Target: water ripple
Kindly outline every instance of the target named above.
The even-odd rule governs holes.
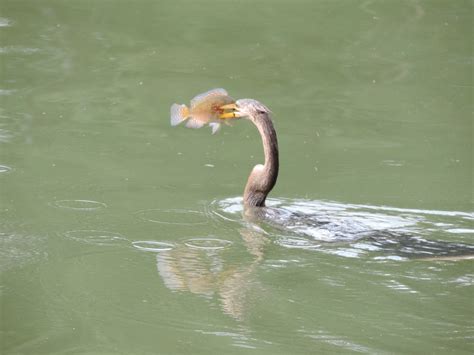
[[[299,237],[283,236],[275,240],[275,243],[283,247],[293,249],[306,249],[308,250],[320,248],[322,246],[319,244],[317,244],[313,241],[303,238]]]
[[[13,136],[12,132],[7,129],[1,128],[0,129],[0,143],[8,143],[11,141]]]
[[[106,208],[107,206],[106,204],[101,202],[90,200],[58,200],[51,203],[52,206],[59,208],[75,210],[88,211],[98,210],[99,209]]]
[[[203,212],[191,210],[179,209],[151,209],[147,210],[142,210],[134,213],[142,220],[155,223],[175,225],[200,225],[207,224],[208,222]]]
[[[221,239],[213,238],[192,238],[185,241],[185,245],[191,248],[206,250],[218,250],[226,248],[234,244],[230,241]]]
[[[0,174],[4,173],[8,173],[12,171],[12,168],[8,166],[4,165],[0,165]]]
[[[122,242],[128,242],[129,240],[119,233],[106,231],[94,230],[73,230],[63,233],[66,238],[85,243],[90,244],[102,246],[109,246],[116,245]]]
[[[402,292],[411,293],[418,293],[418,291],[414,290],[408,286],[397,281],[392,279],[387,282],[385,286],[391,289]]]
[[[7,96],[11,95],[17,91],[13,89],[0,89],[0,96]]]
[[[40,51],[40,49],[38,48],[33,48],[18,46],[8,46],[4,47],[0,47],[0,54],[8,54],[12,53],[17,54],[25,54],[27,55],[35,53]]]
[[[35,261],[47,259],[48,254],[45,249],[46,239],[45,237],[14,232],[6,232],[0,231],[0,271],[5,271],[9,269],[22,266]]]
[[[143,251],[158,252],[167,251],[172,250],[175,246],[174,244],[170,243],[154,241],[136,241],[132,242],[132,244],[135,248]]]
[[[13,22],[13,21],[7,18],[0,17],[0,27],[8,27],[12,26]]]
[[[357,204],[346,204],[328,201],[293,200],[289,199],[268,199],[266,208],[253,210],[243,211],[241,197],[212,202],[209,208],[213,216],[225,221],[233,221],[247,227],[257,225],[263,230],[260,234],[268,236],[273,239],[275,244],[288,248],[314,250],[329,254],[350,258],[359,258],[369,254],[377,260],[397,261],[415,258],[431,259],[460,260],[474,254],[474,245],[467,244],[473,232],[471,224],[474,214],[469,212],[415,209]]]
[[[348,338],[343,336],[334,335],[326,331],[320,330],[316,332],[312,332],[305,329],[298,330],[305,336],[312,339],[317,342],[321,343],[325,343],[334,347],[332,349],[335,353],[344,350],[354,352],[373,353],[372,349],[370,349],[360,344],[356,343],[352,341]]]

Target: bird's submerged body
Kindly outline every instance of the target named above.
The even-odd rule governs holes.
[[[220,119],[219,115],[223,114],[225,110],[220,108],[224,105],[235,103],[235,100],[229,96],[226,90],[218,88],[220,89],[214,89],[198,95],[191,100],[190,107],[183,104],[173,104],[170,111],[171,117],[171,125],[176,126],[184,121],[187,128],[200,128],[207,124],[212,128],[212,134],[216,133],[220,128],[222,123],[226,122],[229,120]]]

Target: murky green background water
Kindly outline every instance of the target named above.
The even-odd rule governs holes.
[[[421,261],[403,257],[400,247],[392,249],[358,241],[330,242],[264,227],[266,233],[242,221],[238,199],[251,166],[262,161],[260,138],[251,123],[242,121],[212,137],[208,128],[197,130],[169,127],[169,106],[174,102],[188,102],[191,97],[214,87],[225,87],[234,98],[250,97],[259,99],[272,109],[281,149],[281,175],[269,202],[298,212],[320,213],[348,228],[390,229],[426,240],[468,244],[473,242],[472,185],[472,1],[48,1],[0,0],[0,165],[1,354],[102,354],[245,353],[272,354],[365,352],[370,353],[473,353],[473,261]]]

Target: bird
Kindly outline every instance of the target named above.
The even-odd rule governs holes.
[[[277,180],[279,168],[279,156],[277,136],[270,115],[271,111],[263,104],[253,99],[242,99],[235,101],[230,97],[225,89],[217,88],[208,91],[193,98],[189,109],[186,105],[174,104],[170,108],[171,125],[175,126],[185,121],[187,128],[200,128],[207,124],[211,125],[213,134],[218,131],[222,123],[228,123],[236,119],[245,118],[251,121],[257,128],[261,136],[265,159],[264,164],[255,165],[248,178],[244,191],[243,201],[244,207],[265,207],[266,198],[275,185]]]
[[[264,156],[264,164],[258,164],[254,166],[249,176],[244,190],[243,201],[244,208],[260,208],[265,207],[265,202],[268,195],[275,185],[277,181],[279,170],[279,153],[277,136],[271,116],[271,112],[265,105],[254,99],[240,99],[233,103],[227,104],[220,107],[224,112],[218,116],[221,119],[229,119],[244,118],[250,120],[256,127],[260,134],[263,146]]]
[[[362,233],[360,229],[350,230],[350,218],[342,224],[339,220],[332,221],[322,212],[313,216],[276,207],[266,207],[265,203],[268,195],[276,184],[279,171],[279,153],[277,136],[271,116],[271,111],[262,103],[254,99],[240,99],[234,102],[221,105],[222,89],[215,89],[203,96],[207,106],[201,111],[203,124],[196,126],[190,124],[189,128],[198,128],[207,122],[219,124],[242,118],[250,120],[257,128],[261,137],[264,154],[264,164],[258,164],[254,166],[248,178],[244,191],[243,197],[244,217],[246,221],[255,222],[264,221],[279,229],[305,236],[325,235],[325,241],[351,240],[358,240],[362,238],[374,244],[377,248],[387,247],[392,254],[418,258],[422,255],[421,259],[430,260],[455,260],[474,259],[474,246],[466,244],[430,241],[399,233],[388,230],[366,230]],[[172,106],[171,124],[189,119],[185,117],[180,120],[173,120],[173,108],[178,104]],[[207,100],[211,100],[213,105],[207,105]],[[427,249],[430,257],[425,256]],[[332,240],[327,239],[328,232]],[[406,255],[407,248],[411,251]],[[436,249],[437,254],[432,253]]]

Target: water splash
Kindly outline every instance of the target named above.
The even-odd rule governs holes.
[[[474,253],[474,246],[465,243],[472,235],[472,221],[474,213],[459,211],[449,211],[414,209],[406,209],[387,206],[378,206],[359,204],[344,204],[331,201],[320,201],[277,199],[269,199],[266,208],[251,213],[251,221],[263,228],[276,244],[286,248],[297,249],[315,250],[326,253],[351,258],[358,258],[364,255],[374,255],[375,260],[383,261],[404,260],[408,258],[454,257]],[[249,223],[242,218],[243,210],[241,198],[231,198],[220,201],[214,201],[211,205],[210,209],[214,215],[228,222]]]

